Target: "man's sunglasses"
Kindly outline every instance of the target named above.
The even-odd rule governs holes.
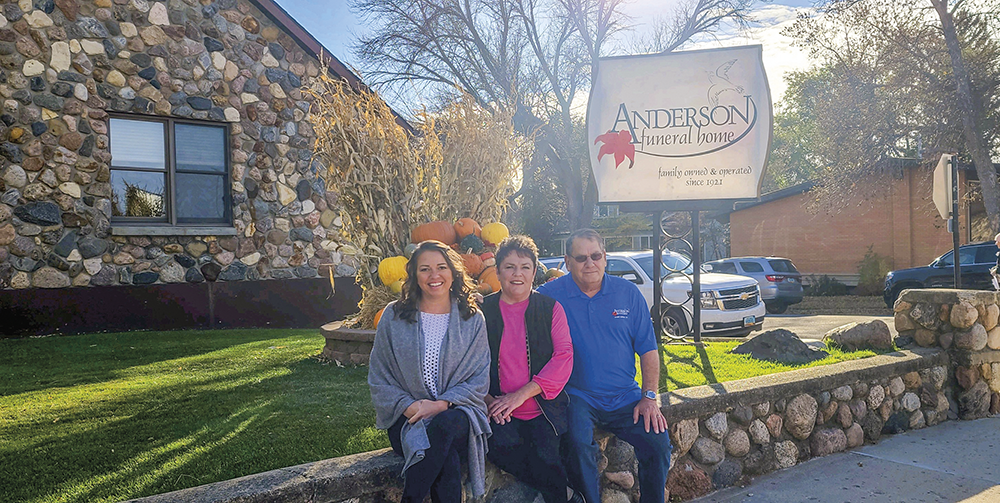
[[[572,257],[576,262],[581,263],[585,263],[588,258],[595,262],[601,260],[604,256],[603,252],[596,252],[589,255],[581,255]]]

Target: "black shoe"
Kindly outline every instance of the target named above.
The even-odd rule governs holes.
[[[574,489],[574,493],[573,495],[568,501],[568,503],[586,503],[586,499],[585,499],[580,491],[575,491]]]

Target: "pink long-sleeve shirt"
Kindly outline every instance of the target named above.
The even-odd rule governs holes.
[[[508,304],[501,299],[499,305],[504,327],[499,350],[498,361],[500,381],[500,391],[505,394],[516,391],[532,380],[541,387],[541,398],[552,399],[560,393],[571,375],[573,363],[573,348],[565,313],[559,302],[555,303],[553,310],[551,333],[553,345],[553,354],[549,362],[532,378],[526,350],[526,337],[525,314],[529,301],[527,300],[514,304]],[[522,420],[529,420],[541,415],[541,410],[536,400],[529,399],[511,413],[512,417]]]

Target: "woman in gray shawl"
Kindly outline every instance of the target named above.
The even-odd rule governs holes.
[[[387,306],[378,325],[370,361],[368,381],[376,414],[376,427],[387,430],[393,450],[404,457],[402,502],[420,503],[429,492],[434,503],[460,503],[462,499],[461,458],[467,460],[473,497],[485,494],[485,465],[486,441],[490,431],[484,399],[489,387],[490,354],[484,318],[473,298],[474,290],[457,253],[439,241],[424,241],[418,245],[406,266],[407,276],[400,299]]]

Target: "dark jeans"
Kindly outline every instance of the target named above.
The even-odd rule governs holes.
[[[565,503],[567,499],[566,494],[567,478],[559,455],[559,439],[549,422],[542,416],[526,421],[515,419],[503,425],[491,424],[493,434],[489,439],[489,451],[486,457],[498,467],[541,493],[546,503]]]
[[[563,437],[566,467],[571,486],[583,493],[588,503],[600,503],[597,466],[599,450],[594,438],[595,426],[633,445],[639,468],[638,476],[641,495],[639,503],[663,503],[671,450],[669,436],[666,432],[658,434],[645,431],[642,417],[637,424],[633,422],[634,403],[613,411],[605,411],[591,407],[584,400],[573,397],[568,406],[568,431]]]
[[[405,473],[402,503],[421,503],[429,492],[433,503],[462,503],[461,463],[463,458],[467,458],[468,437],[470,426],[468,418],[464,412],[456,409],[449,409],[434,416],[426,427],[430,445],[422,460],[412,465]],[[391,446],[397,454],[402,455],[401,432],[402,426],[408,420],[402,415],[399,420],[387,430]]]

